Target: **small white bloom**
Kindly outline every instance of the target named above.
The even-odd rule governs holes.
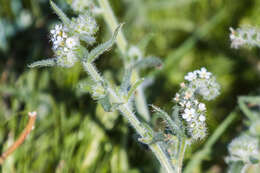
[[[211,73],[207,71],[208,70],[204,67],[203,66],[199,72],[198,70],[198,73],[200,78],[209,79],[211,75]]]
[[[205,116],[204,115],[200,115],[199,118],[200,121],[203,122],[206,120]]]
[[[191,102],[189,101],[188,100],[185,106],[188,108],[191,108]]]
[[[189,72],[184,78],[186,79],[184,80],[191,81],[192,81],[196,79],[197,77],[197,76],[196,72]]]
[[[185,119],[189,116],[187,114],[183,114],[182,117],[184,119]]]
[[[204,103],[200,103],[198,106],[198,109],[201,111],[205,111],[206,109],[206,107]]]
[[[190,121],[195,115],[195,109],[191,108],[192,109],[187,109],[187,107],[184,111],[184,114],[182,116],[186,121]]]
[[[72,37],[71,37],[67,39],[66,40],[66,46],[71,49],[75,47],[77,45],[77,41],[76,38]]]

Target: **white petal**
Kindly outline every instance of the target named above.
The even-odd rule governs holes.
[[[205,116],[204,115],[200,115],[199,118],[200,121],[203,122],[206,120]]]

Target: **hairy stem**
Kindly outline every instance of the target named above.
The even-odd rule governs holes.
[[[127,103],[124,103],[123,99],[119,96],[117,94],[113,88],[109,86],[108,85],[107,89],[112,101],[116,103],[121,103],[123,104],[119,105],[118,109],[121,113],[129,122],[140,136],[143,137],[147,134],[147,130],[137,118],[136,116]],[[149,144],[150,149],[152,150],[163,167],[167,172],[168,173],[173,173],[175,172],[173,167],[165,152],[164,152],[159,144],[160,143],[151,143],[153,144]],[[104,81],[103,77],[95,70],[96,68],[92,63],[84,62],[82,62],[84,70],[90,75],[93,80],[97,82],[100,81]]]
[[[177,173],[181,173],[182,171],[183,161],[186,149],[188,142],[185,138],[182,138],[179,146],[180,147],[179,149],[178,158],[178,162]]]
[[[118,24],[117,20],[109,3],[108,0],[98,0],[98,2],[103,11],[103,15],[104,19],[112,32],[117,28]],[[142,117],[145,121],[149,122],[150,121],[150,117],[148,109],[146,100],[144,96],[144,92],[142,86],[141,86],[137,88],[137,91],[135,97],[136,107],[138,112]],[[119,49],[121,53],[125,56],[126,56],[128,43],[127,42],[127,41],[121,30],[120,30],[117,37],[116,42]],[[137,82],[140,79],[138,71],[134,70],[133,71],[133,76],[135,76]],[[125,64],[127,63],[125,60]]]

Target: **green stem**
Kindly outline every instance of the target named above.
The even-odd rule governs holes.
[[[111,97],[111,100],[116,103],[124,103],[118,107],[119,110],[122,114],[129,122],[141,137],[143,137],[147,134],[147,130],[137,118],[136,116],[132,111],[128,104],[123,102],[123,100],[121,97],[117,95],[115,91],[112,87],[108,86],[107,90]],[[150,148],[154,153],[161,164],[167,172],[168,173],[174,173],[174,168],[173,168],[171,163],[166,154],[162,149],[158,142],[157,143],[153,143],[149,145]],[[86,62],[82,62],[84,70],[88,73],[95,82],[104,81],[103,77],[96,71],[96,67],[91,63]]]
[[[137,111],[142,117],[145,121],[149,122],[150,120],[150,115],[148,109],[146,100],[144,96],[144,92],[142,86],[141,86],[137,88],[135,98],[136,105]],[[103,11],[103,16],[105,20],[111,31],[112,32],[117,28],[118,24],[117,20],[109,3],[108,0],[98,0],[98,2]],[[116,42],[119,49],[121,53],[125,56],[126,56],[127,50],[127,45],[128,45],[127,41],[124,36],[121,30],[120,30],[117,37]],[[134,70],[133,71],[133,75],[138,82],[140,78],[138,71]],[[124,63],[127,64],[126,59]]]
[[[177,173],[181,173],[182,171],[183,162],[186,149],[188,142],[185,138],[182,138],[181,140],[180,147],[178,155],[178,162]]]

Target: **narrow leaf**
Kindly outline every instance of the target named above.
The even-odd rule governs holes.
[[[51,0],[50,0],[50,4],[52,8],[62,21],[64,24],[68,26],[70,24],[70,20],[62,10]]]
[[[78,92],[81,94],[87,93],[91,93],[92,89],[92,87],[90,87],[94,84],[93,80],[89,79],[91,78],[86,78],[86,79],[79,81],[77,85],[76,86],[77,93]]]
[[[168,114],[169,113],[167,113],[158,107],[153,105],[151,105],[152,108],[161,115],[161,117],[165,120],[168,125],[168,127],[175,133],[179,135],[177,136],[183,136],[181,129],[178,127],[176,123],[172,120]]]
[[[56,58],[49,58],[51,59],[47,59],[34,62],[33,63],[28,65],[29,68],[42,67],[46,67],[53,66],[57,65]]]
[[[112,108],[112,106],[109,99],[109,98],[108,94],[107,96],[103,98],[98,101],[101,105],[103,107],[104,111],[109,112],[111,112]]]
[[[138,46],[143,53],[145,53],[145,51],[148,45],[154,36],[154,34],[152,33],[148,33],[150,34],[145,35],[143,39],[138,43]]]
[[[159,58],[151,56],[146,58],[145,58],[138,61],[132,66],[132,68],[136,68],[141,69],[152,67],[160,67],[162,66],[162,62]]]
[[[115,42],[117,35],[119,31],[122,26],[122,24],[120,24],[116,29],[114,32],[114,33],[111,39],[104,43],[98,46],[92,50],[89,54],[87,58],[88,62],[91,63],[94,61],[102,54],[106,51],[110,49],[113,45]]]
[[[240,108],[247,117],[253,122],[258,119],[258,116],[257,115],[253,113],[254,112],[250,110],[248,105],[246,104],[248,103],[252,105],[260,105],[260,97],[254,96],[256,97],[248,96],[240,96],[238,99],[238,103]]]
[[[139,80],[135,83],[133,85],[128,93],[127,100],[129,100],[136,90],[142,83],[144,80],[145,79],[141,79]]]
[[[127,93],[131,85],[131,80],[132,70],[130,69],[126,69],[124,75],[120,88],[120,89],[123,93]]]

